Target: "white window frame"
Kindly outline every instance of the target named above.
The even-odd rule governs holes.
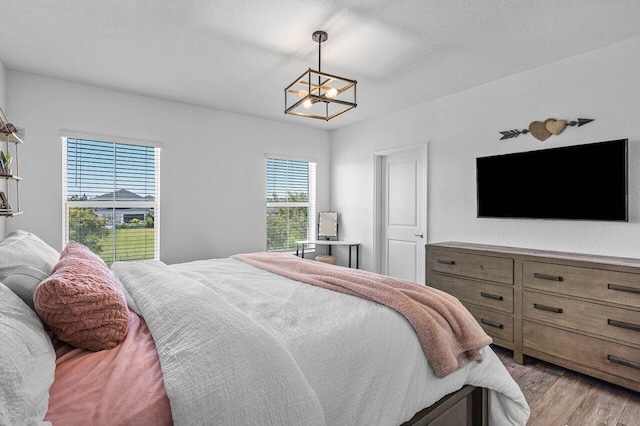
[[[69,241],[69,209],[74,207],[85,208],[141,208],[154,210],[154,259],[159,261],[160,253],[160,159],[162,143],[101,135],[83,132],[79,132],[66,130],[60,130],[62,145],[62,165],[63,169],[62,178],[62,228],[63,248]],[[67,143],[68,139],[85,140],[117,144],[132,145],[151,147],[155,148],[154,162],[154,181],[155,185],[154,192],[154,201],[68,201],[67,184],[68,171],[67,168]]]
[[[312,241],[316,239],[317,225],[316,198],[316,181],[317,161],[315,158],[303,157],[298,157],[267,153],[265,156],[265,194],[267,184],[266,180],[267,172],[267,159],[286,160],[290,161],[305,162],[309,164],[309,181],[308,186],[309,200],[306,202],[266,202],[266,210],[271,207],[275,208],[290,207],[308,207],[307,239]],[[308,245],[309,253],[315,249],[315,245]],[[284,252],[295,252],[295,250],[288,250]],[[266,244],[266,234],[265,237],[265,250],[267,249]]]

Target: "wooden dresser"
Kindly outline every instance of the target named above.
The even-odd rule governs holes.
[[[640,392],[640,260],[453,242],[427,245],[426,274],[427,285],[443,290],[459,298],[493,339],[495,344],[514,350],[515,361],[523,363],[523,355],[528,355],[635,390]]]

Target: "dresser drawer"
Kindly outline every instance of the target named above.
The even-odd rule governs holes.
[[[431,286],[446,292],[454,296],[464,302],[468,302],[488,308],[500,310],[509,313],[513,313],[513,288],[484,282],[476,281],[454,276],[432,273],[431,282]]]
[[[509,342],[513,342],[514,327],[513,322],[513,318],[509,315],[496,312],[473,305],[469,304],[465,304],[466,307],[475,318],[485,331],[489,335]]]
[[[438,249],[432,249],[428,258],[428,270],[433,271],[496,282],[513,285],[513,259],[462,253]]]
[[[523,316],[527,318],[611,338],[616,339],[636,345],[640,345],[640,312],[621,308],[608,306],[557,296],[527,291],[523,292]]]
[[[572,332],[531,322],[524,320],[523,325],[524,347],[535,350],[613,375],[640,382],[640,350],[627,346],[604,341]]]
[[[536,262],[523,262],[523,287],[548,291],[560,294],[569,295],[635,307],[640,307],[640,274],[629,273],[577,267]]]

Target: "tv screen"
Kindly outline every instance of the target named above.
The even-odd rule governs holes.
[[[478,217],[500,218],[570,219],[602,221],[628,221],[628,174],[627,169],[628,139],[617,140],[534,151],[477,158],[477,199]]]

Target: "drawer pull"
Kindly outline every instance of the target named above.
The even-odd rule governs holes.
[[[631,293],[640,294],[640,288],[624,286],[612,284],[608,284],[608,289],[619,291],[627,292]]]
[[[503,324],[501,324],[491,321],[483,319],[482,319],[479,321],[483,324],[493,327],[497,328],[502,329],[504,328]]]
[[[632,330],[639,331],[640,331],[640,325],[616,320],[608,319],[608,324],[613,326]]]
[[[437,263],[441,264],[450,265],[455,265],[455,261],[454,260],[442,259],[437,259]]]
[[[561,314],[563,313],[563,309],[540,304],[534,304],[534,308],[540,310]]]
[[[481,297],[483,297],[493,299],[501,301],[503,300],[503,296],[497,295],[492,294],[484,292],[482,292],[480,293]]]
[[[607,358],[610,362],[630,367],[640,370],[640,363],[628,360],[611,355],[607,355]]]
[[[545,280],[562,282],[564,277],[560,276],[551,275],[540,273],[534,273],[534,278],[536,278]]]

